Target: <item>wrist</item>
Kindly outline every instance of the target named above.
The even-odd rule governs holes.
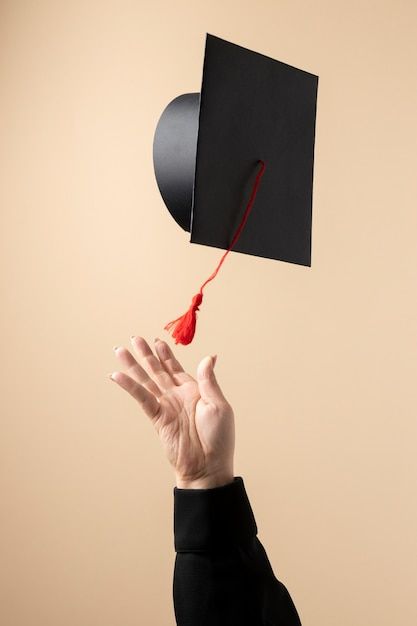
[[[188,479],[180,476],[176,476],[176,487],[180,489],[209,489],[226,485],[232,483],[234,479],[234,474],[232,470],[231,472],[226,472],[221,474],[204,476],[198,478]]]

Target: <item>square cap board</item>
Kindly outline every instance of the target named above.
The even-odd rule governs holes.
[[[266,166],[252,211],[232,251],[311,266],[312,189],[318,76],[227,41],[207,33],[205,49],[199,111],[196,155],[191,213],[191,242],[226,249],[241,220],[253,183],[259,160],[263,160]]]

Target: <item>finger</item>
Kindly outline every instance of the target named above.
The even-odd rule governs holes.
[[[197,380],[201,397],[205,402],[217,404],[220,403],[228,403],[217,381],[214,371],[214,366],[215,358],[209,356],[202,359],[197,368]]]
[[[129,376],[122,372],[113,372],[110,376],[111,380],[115,381],[118,385],[127,391],[138,403],[147,416],[153,421],[158,418],[161,410],[160,404],[155,396]]]
[[[114,350],[117,357],[126,368],[127,372],[134,380],[142,385],[158,398],[162,395],[163,392],[142,367],[138,364],[136,360],[128,350],[121,346],[119,347],[115,346]]]
[[[173,388],[176,385],[171,376],[162,365],[158,358],[153,353],[148,344],[143,337],[138,336],[130,338],[135,352],[140,359],[140,364],[147,373],[155,382],[162,391],[166,391]]]
[[[172,377],[176,384],[181,384],[188,381],[196,381],[191,375],[184,371],[183,367],[176,358],[169,345],[164,341],[156,337],[155,342],[155,350],[163,366]]]

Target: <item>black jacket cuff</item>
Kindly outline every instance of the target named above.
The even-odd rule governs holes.
[[[252,509],[247,495],[242,477],[236,476],[230,484],[208,489],[181,489],[174,486],[174,543],[176,552],[197,552],[228,548],[248,542],[257,535],[258,530]]]

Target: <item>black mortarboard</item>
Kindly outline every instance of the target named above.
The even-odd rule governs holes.
[[[157,183],[167,208],[180,226],[191,233],[191,242],[229,250],[232,238],[242,219],[261,162],[262,166],[262,181],[256,179],[256,198],[246,223],[233,247],[233,251],[304,265],[311,266],[312,189],[316,108],[318,76],[208,34],[206,40],[201,93],[189,93],[176,97],[161,114],[155,133],[153,151],[154,165]],[[191,343],[195,328],[182,333],[177,324],[176,343]],[[192,308],[187,312],[188,322],[195,321],[195,312],[202,300],[194,296]]]

